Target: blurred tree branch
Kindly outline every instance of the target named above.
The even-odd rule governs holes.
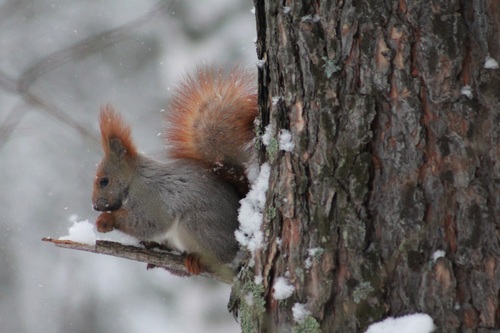
[[[84,58],[98,51],[113,45],[129,37],[129,33],[144,24],[149,22],[155,16],[165,11],[171,4],[167,2],[160,2],[145,14],[135,19],[116,28],[93,35],[82,40],[65,48],[52,53],[40,60],[24,72],[17,81],[17,90],[21,92],[27,91],[30,85],[36,81],[39,77],[56,68],[75,60]]]
[[[161,1],[145,14],[135,19],[116,28],[93,35],[67,47],[56,51],[44,57],[27,69],[17,78],[12,78],[7,74],[0,71],[0,88],[12,93],[19,95],[26,104],[33,106],[72,128],[85,137],[97,141],[95,133],[79,123],[65,111],[58,107],[52,102],[30,91],[30,88],[34,82],[42,76],[55,69],[77,59],[82,59],[98,51],[115,44],[129,37],[130,32],[142,25],[149,22],[153,17],[166,11],[173,5],[169,2]],[[16,105],[4,120],[0,120],[0,147],[7,142],[7,140],[19,123],[25,112],[18,113],[19,105]],[[4,5],[0,9],[11,11],[13,4],[9,2],[10,6]]]
[[[165,269],[171,273],[178,276],[190,276],[191,274],[185,269],[184,262],[184,255],[169,251],[161,251],[125,245],[116,242],[100,240],[97,240],[95,245],[84,244],[66,240],[59,240],[48,238],[43,238],[42,241],[50,242],[54,244],[58,247],[95,253],[108,255],[146,263],[148,264],[148,269],[153,268],[160,267]],[[199,275],[224,283],[231,284],[233,279],[227,274],[221,273],[203,272]]]

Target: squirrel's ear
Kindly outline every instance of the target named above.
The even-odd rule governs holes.
[[[111,138],[108,143],[109,147],[109,150],[111,154],[121,158],[127,155],[128,151],[123,144],[123,142],[118,138]]]
[[[100,116],[100,120],[99,122],[101,131],[102,141],[101,141],[103,149],[106,155],[113,155],[120,158],[127,156],[128,157],[135,157],[137,154],[137,150],[131,139],[131,128],[124,122],[122,118],[114,109],[111,105],[107,105],[101,108]]]

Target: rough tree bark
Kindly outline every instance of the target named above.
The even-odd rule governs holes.
[[[255,1],[258,35],[257,50],[263,66],[259,70],[259,94],[263,128],[269,124],[277,138],[280,128],[291,131],[295,145],[293,152],[276,151],[276,144],[268,144],[264,157],[272,166],[263,227],[266,245],[255,253],[255,262],[244,267],[233,289],[231,308],[240,315],[243,332],[363,332],[369,324],[387,317],[419,312],[430,314],[437,328],[435,332],[498,332],[500,325],[500,145],[500,70],[492,68],[500,58],[500,3],[496,0],[385,0],[343,1],[317,0]],[[291,297],[277,301],[273,296],[273,285],[278,277],[287,277],[295,289]],[[304,304],[310,315],[294,322],[292,308],[297,303]]]

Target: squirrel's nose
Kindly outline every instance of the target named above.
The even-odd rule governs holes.
[[[107,208],[109,205],[107,201],[102,198],[98,198],[100,199],[95,200],[92,202],[92,206],[93,210],[98,211],[102,211],[107,210]]]
[[[103,212],[112,211],[120,209],[122,205],[122,201],[119,200],[114,202],[109,202],[107,199],[103,198],[99,198],[92,203],[92,206],[94,210]]]

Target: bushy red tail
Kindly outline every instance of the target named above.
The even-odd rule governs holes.
[[[186,77],[175,92],[171,106],[166,118],[167,127],[166,134],[168,152],[171,157],[198,160],[206,164],[225,167],[224,168],[240,167],[251,158],[249,144],[255,136],[253,123],[257,115],[257,100],[255,80],[253,75],[243,69],[235,68],[229,74],[224,74],[221,70],[210,67],[198,68],[196,75]]]

